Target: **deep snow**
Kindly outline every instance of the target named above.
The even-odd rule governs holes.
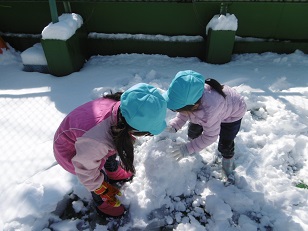
[[[308,230],[308,189],[296,187],[300,181],[307,185],[308,121],[308,55],[298,51],[291,54],[276,54],[272,53],[232,55],[232,62],[222,65],[214,65],[205,63],[195,58],[172,58],[162,55],[125,54],[111,56],[93,56],[80,71],[62,78],[35,72],[24,72],[20,53],[12,49],[0,55],[0,103],[1,107],[0,172],[0,209],[1,213],[0,230],[8,231],[87,230],[111,230],[116,228],[117,224],[114,220],[92,222],[94,215],[90,202],[92,198],[75,177],[64,170],[55,162],[52,149],[53,135],[64,116],[79,105],[98,97],[110,89],[114,91],[124,90],[139,82],[149,83],[165,91],[177,71],[191,69],[218,80],[235,88],[244,96],[248,106],[248,110],[243,119],[241,130],[236,139],[236,184],[226,187],[220,179],[220,168],[216,142],[197,155],[184,159],[178,163],[169,156],[169,151],[174,142],[186,141],[186,126],[176,134],[163,134],[153,137],[139,138],[136,146],[135,159],[136,175],[131,183],[125,183],[121,190],[123,195],[120,199],[128,209],[127,217],[121,220],[119,230],[145,230],[159,224],[163,225],[165,229],[184,230],[200,230],[219,231],[223,230],[262,231],[276,230],[283,231],[301,231]],[[172,119],[174,112],[168,111],[166,120]]]

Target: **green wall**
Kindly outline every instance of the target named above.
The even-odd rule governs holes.
[[[260,3],[256,2],[244,3],[245,2],[232,3],[228,8],[230,13],[235,14],[238,19],[238,28],[237,35],[245,37],[252,37],[274,39],[301,40],[308,40],[308,1],[300,3],[292,2],[294,3],[284,2],[273,2],[269,3],[261,2]]]
[[[84,28],[86,32],[109,33],[148,34],[157,34],[173,36],[178,35],[202,35],[206,41],[205,28],[212,17],[220,12],[221,2],[217,1],[126,1],[113,1],[91,0],[78,1],[69,1],[72,12],[80,14],[84,20]],[[229,2],[223,1],[227,8],[227,12],[235,15],[238,19],[238,29],[235,36],[265,39],[267,41],[253,42],[240,41],[235,40],[233,53],[260,52],[272,51],[279,53],[290,53],[299,48],[308,54],[308,1],[259,1],[237,1]],[[39,36],[46,25],[52,21],[48,0],[10,1],[0,0],[0,35],[16,49],[22,51],[40,41]],[[87,56],[98,54],[102,55],[124,53],[159,53],[174,56],[194,56],[202,58],[206,48],[204,43],[179,43],[127,40],[116,40],[88,39],[86,46]],[[57,1],[58,16],[65,12],[63,1]]]

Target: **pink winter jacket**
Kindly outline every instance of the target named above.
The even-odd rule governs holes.
[[[116,101],[104,98],[100,98],[84,104],[80,106],[67,115],[60,125],[54,136],[54,154],[57,161],[63,168],[73,174],[76,174],[81,183],[90,191],[97,189],[101,185],[104,180],[104,176],[100,171],[104,165],[108,157],[117,153],[112,139],[110,126],[117,124],[117,113],[120,105],[120,101]]]
[[[198,152],[210,145],[217,140],[220,132],[220,123],[226,123],[235,122],[243,117],[246,111],[246,105],[244,101],[243,97],[230,87],[225,85],[223,90],[226,95],[226,99],[222,96],[216,91],[209,86],[210,85],[205,84],[204,92],[201,99],[201,103],[197,110],[192,112],[185,112],[177,113],[176,117],[170,120],[169,124],[177,130],[183,127],[186,122],[189,121],[193,123],[201,125],[203,128],[203,133],[198,137],[187,143],[186,146],[189,153],[190,154]]]

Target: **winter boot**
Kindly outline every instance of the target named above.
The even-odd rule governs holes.
[[[234,157],[228,159],[223,157],[222,162],[222,168],[226,176],[229,177],[229,174],[230,176],[235,168],[234,159]]]
[[[96,207],[96,210],[99,215],[105,217],[119,217],[123,215],[125,211],[125,209],[123,205],[121,205],[118,207],[114,207],[109,204],[105,202],[104,201],[101,205]]]
[[[105,171],[111,183],[115,182],[124,181],[124,182],[129,181],[133,178],[133,174],[130,172],[124,170],[121,165],[118,165],[118,167],[116,171],[109,171],[105,169]]]
[[[226,180],[224,183],[225,186],[234,185],[235,183],[235,176],[233,172],[234,168],[235,170],[234,157],[228,159],[223,157],[222,162],[222,169],[227,179]]]

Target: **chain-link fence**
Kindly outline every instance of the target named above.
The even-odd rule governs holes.
[[[0,160],[1,166],[0,171],[2,187],[8,187],[10,183],[15,183],[23,182],[38,172],[52,166],[55,161],[53,155],[52,145],[53,141],[53,135],[63,115],[55,109],[54,105],[45,94],[44,92],[38,93],[23,92],[23,90],[15,91],[0,91],[0,105],[1,110],[0,117],[1,124],[0,137],[0,146],[1,151]]]

